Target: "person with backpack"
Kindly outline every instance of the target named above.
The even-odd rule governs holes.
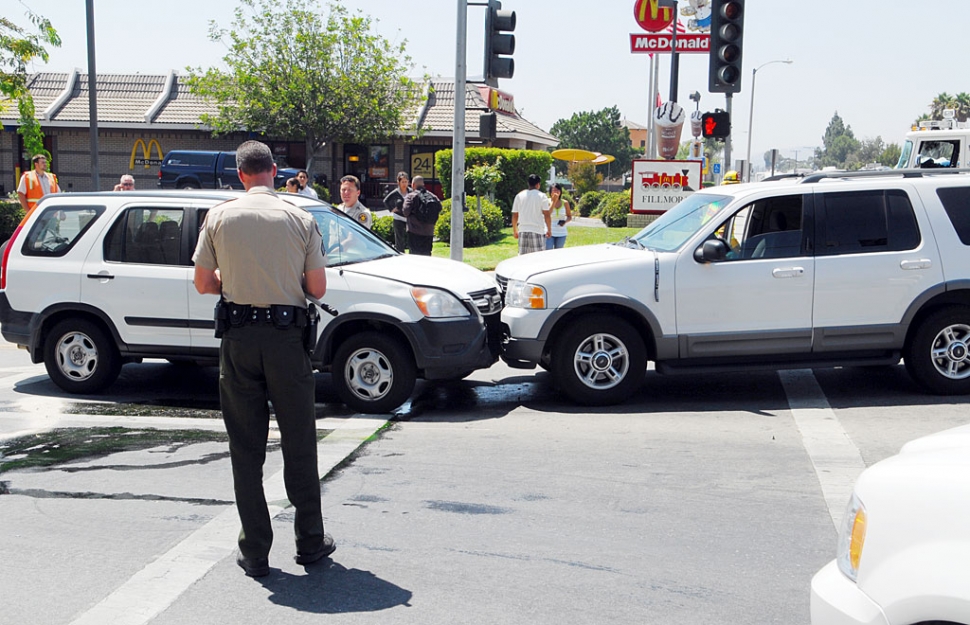
[[[432,250],[435,225],[442,208],[440,201],[434,194],[425,189],[423,176],[415,176],[412,181],[412,190],[405,198],[402,209],[403,214],[407,219],[408,244],[411,254],[431,256]]]

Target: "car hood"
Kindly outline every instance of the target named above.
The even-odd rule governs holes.
[[[961,450],[968,453],[966,457],[970,458],[970,425],[965,425],[946,430],[916,439],[905,444],[900,451],[900,455],[909,455],[947,450]]]
[[[384,278],[412,285],[443,288],[457,294],[466,294],[497,288],[497,283],[490,275],[463,263],[454,260],[409,254],[402,254],[381,259],[338,267],[345,272]]]
[[[640,258],[645,254],[651,254],[649,250],[631,248],[619,245],[601,244],[544,251],[515,257],[501,262],[496,268],[496,275],[509,279],[526,280],[531,276],[559,269]]]

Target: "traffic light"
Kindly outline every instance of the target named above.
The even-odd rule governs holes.
[[[740,91],[742,70],[742,52],[744,5],[744,0],[713,0],[711,7],[712,11],[709,70],[709,91],[717,93],[736,93]]]
[[[702,115],[702,136],[705,138],[711,138],[724,139],[730,136],[731,127],[730,116],[726,111],[717,110],[713,113],[709,112]]]
[[[495,112],[488,112],[480,115],[479,124],[479,138],[487,140],[494,140],[497,135],[497,116]]]
[[[514,11],[500,9],[502,5],[499,0],[489,0],[485,21],[485,40],[484,75],[486,83],[497,88],[499,78],[509,79],[513,77],[514,71],[514,61],[511,57],[515,48],[515,37],[512,33],[516,26],[516,15]]]

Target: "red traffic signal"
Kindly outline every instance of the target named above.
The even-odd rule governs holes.
[[[718,110],[712,113],[710,112],[702,114],[702,136],[705,138],[712,138],[723,139],[729,137],[731,128],[730,116],[727,112]]]

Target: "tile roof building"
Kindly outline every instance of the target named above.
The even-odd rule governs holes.
[[[138,188],[155,188],[162,154],[175,149],[231,150],[254,134],[243,131],[214,138],[201,121],[202,114],[216,111],[215,105],[191,93],[183,78],[174,71],[164,74],[99,74],[97,80],[97,112],[100,178],[103,189],[110,189],[122,174],[133,174]],[[405,171],[411,176],[421,174],[436,188],[433,153],[452,146],[455,96],[455,81],[435,78],[425,85],[424,97],[406,112],[404,128],[380,144],[329,144],[314,153],[311,176],[331,183],[347,173],[357,175],[364,183],[364,193],[368,198],[383,197],[383,189],[393,184],[397,171]],[[69,191],[92,191],[88,75],[76,69],[67,73],[38,73],[29,77],[28,86],[34,99],[37,118],[45,134],[45,148],[52,154],[51,170],[58,174],[62,189]],[[479,119],[483,112],[496,111],[496,138],[488,143],[495,147],[542,149],[556,146],[559,140],[517,114],[510,94],[469,83],[465,90],[466,118],[466,144],[479,144]],[[17,109],[9,104],[0,111],[0,190],[5,194],[16,186],[20,172],[29,164],[17,128]],[[304,167],[307,161],[305,143],[260,136],[281,160],[294,167]]]

